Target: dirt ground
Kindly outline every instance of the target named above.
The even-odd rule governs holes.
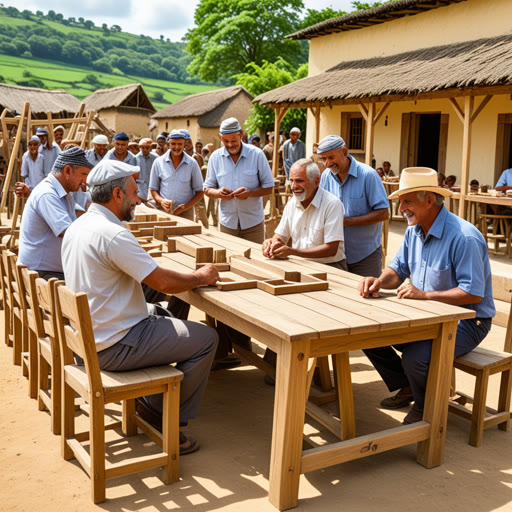
[[[167,486],[162,483],[159,469],[110,480],[107,484],[107,501],[95,507],[90,501],[90,479],[75,461],[64,461],[60,454],[60,438],[51,434],[49,413],[38,411],[36,402],[27,397],[27,381],[12,363],[11,349],[1,342],[0,353],[3,385],[0,390],[0,511],[67,512],[92,510],[162,512],[173,510],[202,512],[217,511],[276,511],[267,500],[274,389],[263,383],[263,374],[257,369],[247,366],[212,373],[199,416],[184,430],[200,439],[200,452],[180,458],[180,482]],[[482,448],[468,446],[469,423],[449,414],[443,466],[428,470],[415,462],[415,445],[301,475],[298,511],[392,512],[411,511],[512,511],[512,434],[492,428],[485,432]],[[365,434],[399,425],[407,410],[389,411],[378,408],[379,400],[388,394],[386,388],[361,351],[353,352],[351,357],[356,413],[357,435]],[[109,459],[114,461],[128,454],[130,448],[113,432],[108,438],[107,451]],[[334,442],[333,436],[307,417],[304,433],[317,443]],[[494,326],[483,345],[497,350],[503,349],[504,329]],[[404,224],[393,222],[390,232],[390,255],[395,253],[404,230]],[[510,273],[512,267],[505,257],[492,258],[493,271]],[[457,388],[472,394],[473,379],[458,372]],[[496,375],[490,382],[489,405],[496,407],[499,381]],[[153,448],[143,437],[133,449],[134,453]],[[193,310],[191,317],[200,321],[201,313]],[[111,407],[108,412],[118,412],[118,407]]]

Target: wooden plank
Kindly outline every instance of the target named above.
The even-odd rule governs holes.
[[[472,130],[471,119],[473,114],[474,96],[465,96],[464,109],[464,121],[463,136],[462,153],[461,176],[460,203],[459,201],[459,217],[464,218],[464,211],[465,203],[464,199],[467,193],[469,179],[471,144]]]
[[[366,130],[365,153],[365,163],[370,166],[372,165],[373,152],[374,134],[375,127],[374,124],[375,103],[371,102],[368,106],[368,117],[366,125]]]
[[[275,280],[258,281],[258,289],[262,290],[273,295],[295,294],[318,290],[324,290],[328,289],[328,282],[317,280],[317,282],[299,283],[295,283],[280,279]]]
[[[217,269],[220,272],[225,272],[230,270],[230,265],[227,263],[218,263],[207,262],[203,263],[196,263],[195,268],[196,270],[204,266],[209,264],[213,264]]]
[[[146,221],[139,221],[127,222],[126,225],[130,230],[138,230],[142,228],[152,228],[156,226],[176,226],[178,222],[174,221],[161,219],[163,220],[159,220],[153,221],[152,220]]]
[[[153,229],[153,235],[156,239],[165,241],[170,236],[180,236],[188,234],[196,234],[201,233],[202,228],[200,224],[187,225],[181,224],[176,226],[155,226]]]
[[[457,116],[462,123],[464,123],[464,113],[455,98],[449,98],[449,101],[453,108]]]

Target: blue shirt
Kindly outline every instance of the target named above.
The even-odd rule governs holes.
[[[359,162],[349,155],[350,165],[347,177],[343,182],[328,169],[323,172],[321,177],[320,186],[340,198],[345,208],[345,217],[355,217],[364,215],[374,210],[389,208],[389,203],[385,189],[379,176],[374,169],[367,165]],[[352,264],[361,261],[377,250],[381,246],[382,238],[382,222],[366,225],[345,226],[345,251],[348,264]]]
[[[58,236],[67,229],[76,218],[75,203],[56,178],[50,173],[32,192],[27,200],[23,213],[20,227],[19,260],[31,270],[42,271],[52,271],[63,272],[61,257],[62,238]]]
[[[512,168],[503,171],[496,185],[496,187],[501,186],[512,186]]]
[[[45,144],[45,146],[41,145],[39,147],[39,153],[43,156],[44,160],[44,170],[45,176],[48,176],[51,171],[52,171],[54,163],[61,151],[60,147],[53,141],[52,149],[48,149],[48,143]]]
[[[482,235],[475,226],[451,213],[443,206],[425,238],[422,227],[418,225],[408,227],[398,253],[389,266],[403,279],[410,277],[412,285],[423,291],[443,291],[458,287],[469,294],[483,298],[479,304],[469,304],[462,307],[476,311],[476,318],[491,318],[496,314],[492,294],[492,278],[487,245]]]
[[[187,203],[194,197],[196,193],[203,190],[203,181],[201,172],[197,163],[194,159],[184,152],[182,154],[182,159],[177,168],[175,170],[170,154],[170,149],[165,154],[159,157],[154,161],[149,184],[149,189],[157,191],[163,198],[173,201],[173,209],[179,205]]]
[[[242,149],[236,165],[225,147],[220,148],[212,153],[208,161],[207,175],[204,185],[205,189],[209,187],[217,189],[225,187],[233,191],[241,187],[249,189],[274,187],[274,179],[267,160],[262,150],[251,145],[242,143]],[[244,200],[233,199],[229,200],[220,200],[219,219],[221,224],[230,229],[246,229],[256,226],[264,221],[263,201],[261,197],[249,197]]]
[[[138,179],[136,180],[138,188],[138,196],[145,200],[149,199],[148,198],[148,188],[151,174],[151,170],[154,162],[159,156],[151,152],[146,158],[140,151],[135,157],[137,164],[140,168],[140,174]]]
[[[95,166],[97,164],[102,161],[103,157],[102,157],[97,153],[96,153],[95,149],[90,149],[85,151],[85,154],[86,158],[89,162],[90,163]]]
[[[124,160],[120,160],[115,154],[115,148],[111,148],[106,154],[104,158],[114,160],[121,161],[127,164],[134,166],[138,165],[137,164],[135,157],[129,150],[127,153],[127,155]]]
[[[283,147],[283,160],[285,171],[287,176],[289,176],[291,166],[298,160],[305,157],[305,145],[299,138],[294,145],[289,138],[284,142]]]
[[[24,182],[28,185],[31,190],[43,180],[46,176],[44,166],[44,158],[39,152],[35,161],[33,161],[28,151],[24,153],[22,158],[21,175],[24,179]]]

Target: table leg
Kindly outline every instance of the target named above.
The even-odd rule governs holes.
[[[423,420],[431,423],[431,430],[430,437],[426,440],[418,443],[417,454],[417,462],[428,468],[439,466],[442,462],[447,420],[451,378],[453,364],[455,340],[457,327],[457,321],[451,321],[442,324],[438,337],[433,340],[430,366],[428,377]]]
[[[354,438],[356,434],[353,395],[349,357],[349,352],[335,354],[335,358],[336,362],[335,366],[338,395],[339,410],[341,425],[341,439],[345,440]]]
[[[297,506],[301,464],[302,446],[306,401],[307,373],[310,348],[310,340],[292,342],[282,341],[278,352],[273,426],[271,458],[269,484],[269,501],[280,510],[285,510]]]

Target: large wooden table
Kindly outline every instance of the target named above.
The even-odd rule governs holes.
[[[257,289],[222,291],[214,287],[203,287],[179,294],[181,298],[213,317],[260,341],[277,353],[277,365],[269,489],[269,501],[281,511],[297,506],[300,474],[343,462],[383,452],[401,446],[417,442],[417,461],[429,469],[442,463],[457,320],[473,317],[474,313],[465,309],[429,301],[398,300],[394,293],[388,292],[380,298],[362,299],[357,292],[358,277],[326,266],[297,258],[278,262],[285,269],[306,272],[328,271],[329,290],[279,296],[274,296]],[[434,339],[423,421],[356,438],[356,431],[349,360],[349,351],[409,342],[425,339]],[[309,369],[313,358],[335,354],[341,422],[340,442],[302,451]],[[242,253],[246,248],[252,247],[252,258],[264,260],[260,246],[222,233],[204,230],[202,235],[193,235],[194,240],[204,240],[206,245],[225,248],[229,251]],[[191,271],[195,265],[194,258],[176,251],[156,258],[160,265],[180,271]]]

